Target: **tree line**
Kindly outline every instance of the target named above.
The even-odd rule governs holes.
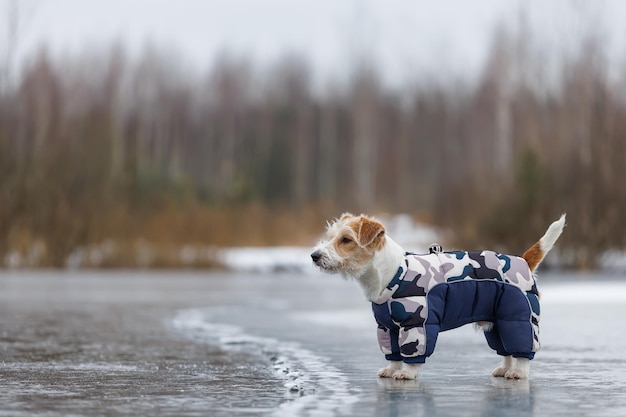
[[[179,66],[168,55],[148,48],[140,58],[130,58],[120,46],[90,55],[55,57],[42,48],[21,67],[13,85],[1,86],[0,105],[0,260],[17,251],[25,256],[39,246],[42,265],[64,266],[71,251],[110,239],[129,242],[138,239],[218,245],[300,243],[320,232],[322,221],[343,211],[409,213],[453,231],[456,245],[488,246],[521,252],[541,235],[550,221],[567,211],[569,225],[560,246],[571,265],[590,267],[605,250],[626,248],[626,236],[619,227],[626,223],[626,98],[620,78],[611,77],[601,39],[590,37],[569,57],[551,68],[524,37],[502,30],[494,34],[487,62],[475,82],[418,80],[399,90],[386,86],[377,67],[366,62],[355,66],[348,82],[329,80],[324,87],[315,86],[312,68],[300,55],[286,55],[262,74],[247,58],[225,54],[205,73],[192,73]]]

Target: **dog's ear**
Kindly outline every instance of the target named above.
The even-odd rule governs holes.
[[[385,230],[383,225],[377,221],[367,217],[362,216],[360,220],[359,227],[357,234],[359,244],[363,247],[367,247],[371,245],[381,238],[384,234]]]

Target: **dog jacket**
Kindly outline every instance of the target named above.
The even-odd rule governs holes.
[[[377,299],[372,301],[372,307],[378,326],[377,334],[380,347],[387,360],[402,361],[409,363],[423,363],[434,351],[438,333],[478,321],[493,322],[493,329],[484,333],[489,346],[500,355],[532,359],[539,348],[538,327],[540,312],[536,282],[525,260],[519,257],[500,254],[490,251],[459,251],[425,254],[407,253],[396,274]]]

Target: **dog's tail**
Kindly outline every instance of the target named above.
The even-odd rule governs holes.
[[[542,238],[529,248],[522,256],[526,261],[531,271],[534,271],[544,258],[549,251],[550,251],[561,234],[565,225],[565,220],[566,216],[564,213],[559,219],[551,224]]]

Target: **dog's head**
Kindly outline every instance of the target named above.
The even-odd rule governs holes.
[[[358,276],[372,260],[376,251],[380,250],[385,243],[385,228],[379,221],[365,215],[355,216],[345,212],[340,218],[329,224],[324,237],[316,246],[311,256],[314,263],[323,271],[352,276]]]

